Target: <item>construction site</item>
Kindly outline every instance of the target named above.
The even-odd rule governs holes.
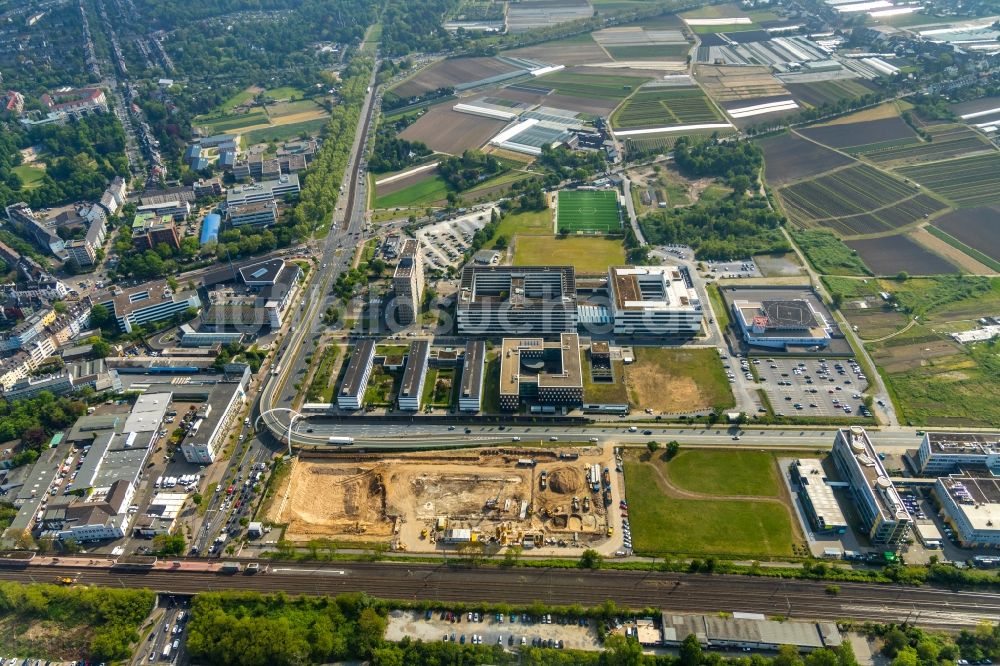
[[[307,454],[297,459],[286,481],[276,491],[265,519],[275,526],[285,526],[284,538],[299,543],[320,539],[367,542],[387,542],[394,551],[474,551],[493,554],[508,546],[520,546],[526,550],[600,547],[613,550],[610,538],[617,522],[617,504],[623,496],[613,451],[594,447],[576,449],[484,449],[449,452],[401,454],[390,457],[360,454],[347,456]]]

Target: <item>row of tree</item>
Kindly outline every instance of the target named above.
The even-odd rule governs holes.
[[[0,442],[5,443],[20,439],[22,447],[12,460],[13,465],[29,464],[35,461],[54,433],[69,426],[86,411],[86,404],[70,397],[54,397],[50,392],[43,392],[33,398],[0,402]]]

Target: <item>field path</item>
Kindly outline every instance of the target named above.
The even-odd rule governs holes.
[[[802,532],[800,522],[792,506],[791,499],[787,494],[786,484],[778,483],[780,495],[776,497],[740,495],[722,495],[698,493],[679,488],[670,481],[668,473],[664,473],[664,469],[668,469],[670,465],[656,465],[649,463],[660,482],[665,493],[677,499],[722,501],[757,502],[766,502],[778,504],[785,510],[789,518],[793,538],[804,544],[806,540]],[[665,453],[660,457],[661,461]]]
[[[905,332],[917,323],[915,319],[911,319],[904,327],[890,334],[874,339],[860,339],[867,344],[881,342],[892,338]]]

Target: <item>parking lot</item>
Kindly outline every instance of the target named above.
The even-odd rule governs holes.
[[[863,417],[866,411],[863,404],[863,395],[868,386],[868,382],[859,366],[847,359],[778,359],[760,357],[753,359],[752,367],[758,376],[761,388],[766,392],[776,414],[806,416]]]
[[[476,211],[460,217],[443,221],[423,228],[416,232],[416,236],[423,250],[424,257],[431,268],[443,271],[460,263],[464,254],[470,248],[473,235],[490,221],[492,209]]]
[[[751,278],[764,277],[753,259],[742,260],[726,262],[720,262],[706,261],[705,263],[708,270],[716,275],[717,278]]]
[[[432,611],[390,611],[386,635],[387,640],[398,641],[406,637],[427,641],[446,640],[461,644],[503,645],[506,649],[513,650],[525,646],[539,646],[543,641],[546,647],[569,649],[595,650],[600,649],[594,621],[587,618],[546,615],[537,618],[521,613],[504,614],[468,612],[462,613],[436,610]]]

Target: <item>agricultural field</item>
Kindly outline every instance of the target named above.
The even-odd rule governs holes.
[[[287,141],[305,136],[317,136],[329,122],[325,117],[314,120],[306,121],[293,124],[256,129],[242,134],[245,145],[252,145],[262,143]]]
[[[453,111],[450,104],[446,104],[433,107],[419,119],[399,134],[401,138],[411,141],[421,141],[434,151],[449,154],[460,154],[468,149],[479,149],[505,126],[506,122]]]
[[[623,245],[619,240],[590,237],[573,236],[562,238],[547,236],[516,235],[513,242],[514,252],[514,265],[573,265],[578,274],[606,274],[608,266],[625,264],[625,254]]]
[[[1000,203],[1000,152],[993,151],[989,153],[919,166],[900,168],[898,172],[940,195],[959,207],[974,207]]]
[[[825,104],[833,104],[842,99],[853,100],[875,91],[860,79],[837,79],[832,80],[802,83],[787,83],[787,89],[797,101],[816,108]]]
[[[538,28],[557,25],[564,22],[589,18],[593,15],[593,9],[588,0],[523,0],[509,5],[507,20],[508,32],[515,34]]]
[[[407,179],[403,181],[408,183],[404,188],[391,190],[383,195],[376,187],[376,197],[372,207],[378,209],[402,207],[432,205],[446,200],[449,189],[447,183],[433,172],[430,172],[412,182]],[[390,183],[385,187],[389,188],[397,183]]]
[[[851,159],[835,151],[826,148],[792,133],[788,133],[757,141],[764,152],[765,166],[765,177],[768,183],[776,187],[794,181],[812,177],[839,167],[846,166],[852,163]]]
[[[863,150],[871,150],[870,144],[882,145],[900,143],[904,145],[919,140],[917,134],[898,116],[855,123],[818,126],[797,130],[805,137],[834,148],[843,149],[857,147]]]
[[[912,223],[946,207],[937,200],[920,193],[919,189],[866,165],[860,164],[779,189],[779,194],[791,219],[802,227],[826,226],[846,236],[863,235],[889,231]]]
[[[559,233],[580,234],[595,234],[618,233],[621,229],[621,219],[617,192],[613,190],[567,190],[558,193],[557,226]]]
[[[842,278],[824,278],[828,288],[847,305],[842,310],[851,324],[858,325],[863,339],[872,340],[902,329],[913,314],[920,317],[910,327],[888,339],[866,344],[886,381],[902,422],[920,426],[953,427],[995,427],[1000,421],[1000,403],[994,397],[1000,393],[1000,360],[995,350],[986,344],[960,345],[949,338],[948,333],[974,327],[977,319],[1000,311],[1000,278],[964,276],[941,276],[930,278],[861,280]],[[896,317],[894,321],[876,331],[866,330],[867,318],[881,310],[881,317]],[[885,305],[879,295],[881,291],[889,292],[903,310],[897,312]],[[856,308],[855,302],[867,302],[870,309]]]
[[[612,125],[617,129],[627,129],[721,122],[723,118],[711,101],[700,88],[656,87],[641,89],[624,103],[612,117]]]
[[[609,56],[593,39],[589,33],[585,34],[503,52],[510,57],[535,59],[552,64],[569,66],[585,64],[594,64],[607,62],[611,60]]]
[[[492,57],[466,57],[446,59],[433,64],[419,71],[413,76],[403,81],[391,89],[391,93],[402,98],[418,96],[442,88],[452,88],[461,84],[468,84],[495,76],[516,71],[518,67]]]
[[[991,144],[978,133],[962,125],[937,125],[924,129],[932,137],[931,141],[916,140],[909,143],[859,147],[851,152],[863,156],[871,162],[889,166],[898,166],[908,164],[916,164],[949,159],[971,154],[993,151]]]
[[[632,453],[625,461],[624,470],[630,521],[633,529],[635,552],[645,555],[723,555],[773,557],[790,556],[796,536],[789,507],[782,499],[770,496],[758,497],[729,496],[700,490],[693,492],[678,487],[673,479],[675,461],[665,461],[662,455],[648,461]],[[751,484],[768,483],[755,467],[750,469],[757,473]],[[724,465],[731,461],[724,458],[718,462],[726,474],[732,474],[732,469]],[[774,472],[769,470],[766,478],[773,480]]]
[[[556,94],[567,97],[582,98],[586,100],[603,100],[616,105],[631,94],[637,88],[648,81],[649,77],[639,76],[632,76],[624,77],[620,74],[601,74],[572,71],[561,71],[541,77],[536,80],[537,85],[553,89]]]
[[[695,69],[695,78],[712,99],[720,103],[735,102],[768,98],[787,97],[788,92],[780,81],[771,74],[769,68],[760,66],[731,66],[698,64]]]
[[[626,367],[625,376],[629,394],[629,403],[637,407],[649,408],[659,412],[674,414],[726,409],[734,405],[734,399],[721,361],[715,349],[687,349],[644,347],[635,347],[636,361]]]
[[[613,59],[620,61],[655,60],[675,60],[684,61],[691,48],[689,44],[650,44],[648,45],[631,45],[609,46],[604,48]]]
[[[891,276],[903,272],[913,275],[953,274],[958,272],[958,267],[902,234],[870,239],[846,241],[847,246],[856,251],[862,260],[878,275]]]
[[[871,271],[860,258],[857,251],[847,245],[831,232],[819,229],[797,229],[793,228],[789,230],[793,239],[818,273],[826,275],[872,275]]]
[[[967,208],[950,213],[936,219],[933,223],[933,227],[943,232],[986,258],[973,256],[988,265],[1000,263],[1000,224],[996,221],[1000,220],[1000,205],[991,207]],[[1000,270],[1000,266],[991,266],[995,270]]]

